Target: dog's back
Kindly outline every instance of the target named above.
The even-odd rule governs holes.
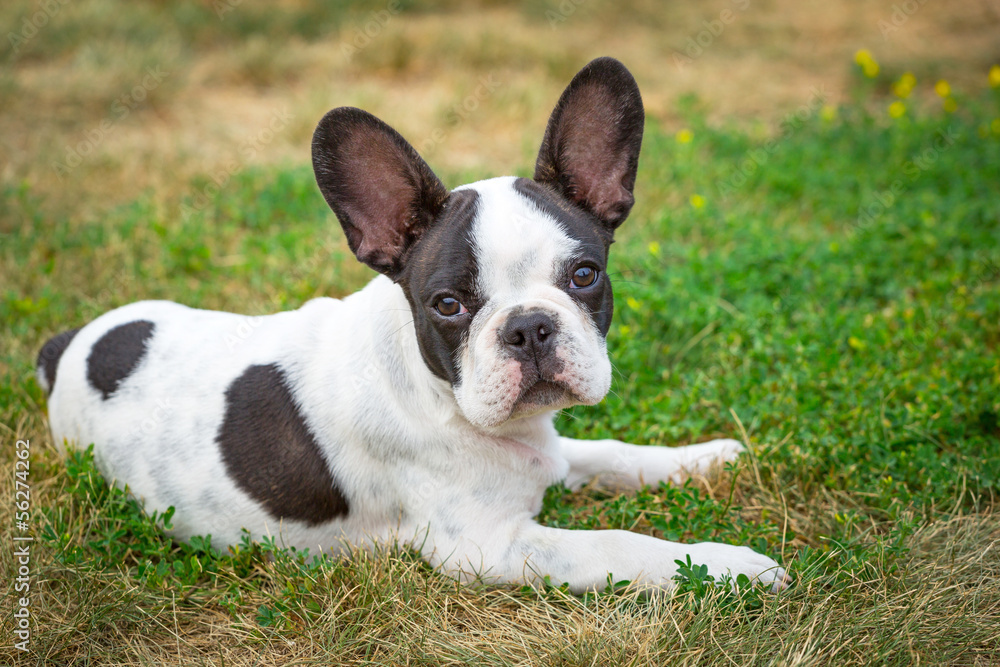
[[[44,345],[38,357],[37,378],[49,394],[48,408],[51,428],[57,447],[68,441],[82,447],[94,443],[95,463],[108,480],[130,488],[150,511],[175,507],[174,534],[182,538],[195,534],[213,534],[218,544],[239,542],[239,526],[262,526],[270,519],[253,495],[262,496],[266,488],[286,519],[307,524],[321,523],[346,514],[347,502],[338,491],[322,454],[311,439],[293,391],[301,385],[296,351],[309,345],[309,338],[322,334],[315,324],[328,318],[343,302],[319,298],[298,311],[254,318],[228,313],[199,310],[164,301],[139,302],[108,312],[82,328],[58,334]],[[246,428],[248,412],[274,426],[286,443],[301,443],[299,467],[276,466],[282,450],[271,432]],[[233,461],[226,461],[227,448],[240,453]]]

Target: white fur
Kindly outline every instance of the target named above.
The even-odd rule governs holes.
[[[319,552],[398,541],[416,547],[430,563],[463,580],[477,575],[490,582],[536,582],[546,575],[578,592],[605,586],[608,576],[669,589],[677,561],[688,555],[715,575],[742,573],[781,588],[786,576],[777,563],[746,548],[719,544],[681,545],[623,531],[570,531],[543,527],[534,522],[546,487],[565,479],[575,487],[596,476],[610,484],[632,488],[662,480],[676,481],[687,471],[702,471],[709,463],[736,458],[740,444],[723,440],[685,448],[642,447],[613,441],[581,442],[558,437],[551,411],[509,419],[517,370],[497,357],[496,329],[510,308],[528,303],[550,310],[572,325],[561,328],[557,347],[578,402],[597,403],[609,388],[611,372],[602,336],[572,299],[553,284],[553,267],[572,250],[574,241],[512,189],[510,178],[473,184],[482,198],[481,215],[474,228],[481,278],[492,299],[477,321],[459,365],[463,380],[456,391],[431,373],[421,358],[408,304],[402,289],[383,276],[344,300],[314,299],[297,310],[258,318],[192,309],[169,302],[139,302],[105,314],[81,330],[63,354],[48,409],[55,442],[94,443],[97,465],[109,480],[125,485],[153,512],[175,506],[172,534],[182,540],[209,533],[216,547],[239,542],[244,527],[255,538],[276,534],[282,543]],[[293,395],[351,509],[347,517],[314,527],[293,520],[279,523],[230,479],[215,440],[224,414],[226,389],[249,365],[276,363],[284,369]],[[156,323],[144,359],[108,401],[87,383],[86,360],[94,343],[112,327],[139,319]],[[510,269],[534,252],[530,269],[512,278]]]

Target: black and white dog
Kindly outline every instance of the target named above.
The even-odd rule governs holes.
[[[107,479],[128,488],[152,512],[175,508],[172,533],[178,540],[208,534],[216,546],[239,543],[242,529],[300,548],[341,551],[348,545],[409,544],[429,562],[454,577],[492,582],[567,582],[573,592],[605,587],[609,576],[667,589],[686,554],[716,576],[745,574],[778,590],[790,580],[775,561],[748,548],[714,543],[678,544],[620,530],[576,531],[547,528],[534,521],[547,486],[562,481],[575,488],[594,478],[621,488],[679,478],[737,456],[743,447],[733,439],[675,448],[561,438],[553,427],[554,412],[575,404],[596,405],[609,390],[612,374],[604,340],[612,318],[612,291],[606,268],[612,236],[631,210],[644,121],[640,92],[625,66],[603,57],[588,64],[569,84],[550,117],[532,179],[508,177],[480,181],[449,192],[411,146],[389,126],[359,108],[334,108],[319,122],[312,144],[315,177],[358,259],[383,274],[346,299],[317,298],[294,311],[253,319],[252,333],[235,346],[230,342],[247,318],[159,301],[133,303],[50,340],[39,353],[38,376],[49,394],[50,425],[56,442],[93,443],[97,465]]]

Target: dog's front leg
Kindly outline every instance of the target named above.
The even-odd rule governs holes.
[[[544,527],[529,519],[520,522],[494,526],[490,531],[468,531],[459,539],[446,539],[437,545],[429,560],[449,574],[465,581],[477,579],[494,584],[539,584],[547,578],[554,585],[568,583],[571,591],[578,594],[590,590],[603,590],[609,582],[629,581],[641,588],[672,589],[678,566],[675,561],[684,561],[689,555],[693,564],[707,565],[709,574],[719,579],[727,575],[734,579],[743,573],[753,581],[771,586],[773,590],[784,588],[790,580],[777,562],[748,548],[716,543],[678,544],[623,530],[579,531]]]
[[[644,484],[657,484],[660,480],[678,484],[691,474],[704,474],[714,465],[735,460],[744,447],[737,441],[729,439],[715,440],[700,444],[677,447],[645,446],[629,444],[614,440],[577,440],[560,436],[561,453],[571,466],[565,484],[572,489],[578,489],[593,479],[606,488],[625,489],[638,489]]]

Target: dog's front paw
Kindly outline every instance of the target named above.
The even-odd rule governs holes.
[[[741,453],[745,451],[746,447],[739,441],[732,439],[719,439],[704,443],[697,446],[704,448],[704,453],[703,457],[709,459],[713,462],[723,463],[735,461]]]
[[[706,474],[712,467],[735,461],[745,449],[744,445],[736,440],[728,439],[720,439],[703,443],[681,447],[675,449],[678,463],[682,473],[693,474]],[[675,474],[673,478],[675,482],[679,482],[687,475],[681,474]]]
[[[739,575],[746,575],[752,583],[767,585],[772,592],[777,592],[786,588],[792,583],[792,579],[776,561],[745,546],[737,546],[715,543],[699,543],[690,546],[691,552],[690,556],[693,564],[702,564],[708,567],[708,574],[718,581],[728,576],[734,586]]]

